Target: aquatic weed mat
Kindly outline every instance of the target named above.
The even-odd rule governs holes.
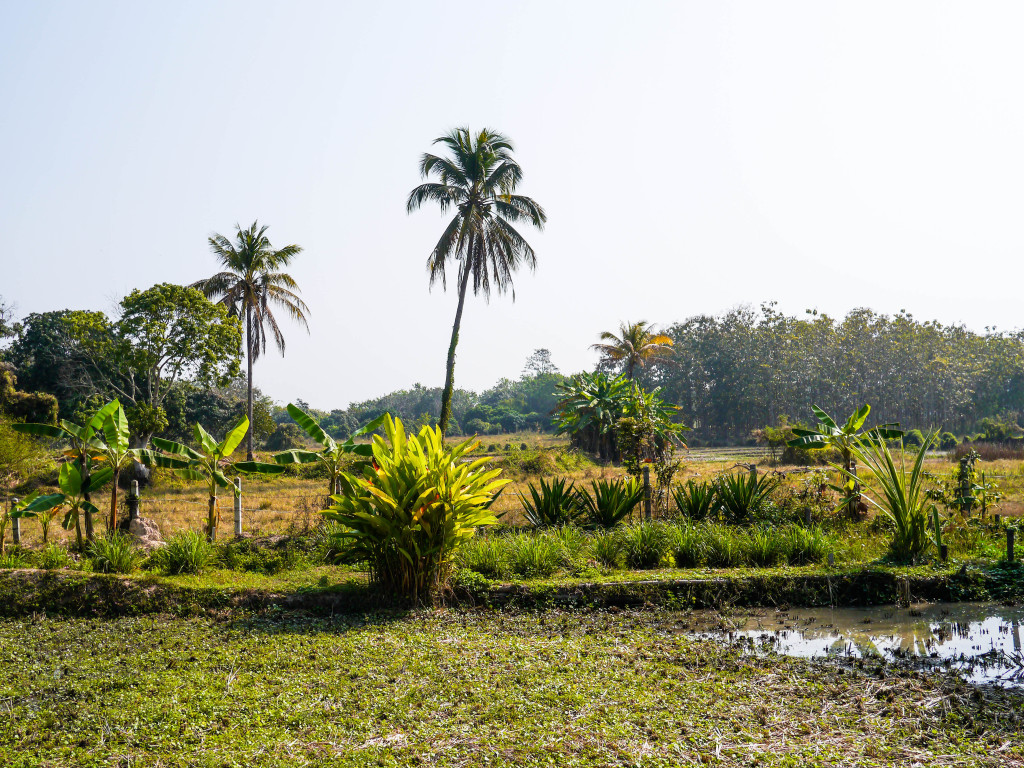
[[[33,618],[0,621],[0,766],[32,766],[441,766],[914,765],[1024,765],[1024,701],[1019,694],[973,687],[945,676],[926,676],[870,665],[863,671],[775,656],[757,657],[708,641],[694,640],[681,631],[685,615],[667,612],[569,613],[550,611],[531,614],[426,612],[411,614],[366,614],[331,618],[261,617],[221,622],[148,616],[108,620]]]

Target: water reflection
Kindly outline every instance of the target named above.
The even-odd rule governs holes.
[[[795,609],[783,611],[754,611],[730,615],[714,614],[690,616],[682,630],[705,637],[724,637],[763,649],[772,649],[783,654],[807,658],[833,656],[860,658],[872,656],[892,660],[908,661],[925,668],[956,670],[967,679],[977,682],[991,682],[1007,686],[1024,687],[1024,652],[1022,648],[1024,608],[1012,608],[989,604],[958,603],[919,605],[904,609],[892,607],[821,609]]]

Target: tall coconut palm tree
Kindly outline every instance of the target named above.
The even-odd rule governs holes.
[[[282,271],[303,248],[294,244],[278,249],[273,248],[266,234],[267,226],[260,227],[255,220],[249,229],[243,229],[237,223],[234,243],[219,233],[209,237],[210,248],[225,270],[193,285],[211,299],[215,297],[226,306],[232,315],[243,318],[247,361],[247,414],[249,423],[253,423],[253,364],[266,350],[267,328],[283,357],[285,350],[285,339],[271,308],[279,307],[308,330],[308,307],[298,295],[298,285],[290,275]],[[253,459],[253,430],[249,430],[246,439],[247,459]]]
[[[637,366],[642,368],[649,362],[664,360],[668,349],[673,346],[673,341],[669,336],[654,332],[647,321],[640,321],[636,323],[620,323],[619,335],[606,331],[601,333],[600,337],[605,343],[592,344],[591,348],[600,352],[604,359],[621,365],[629,380],[633,380]]]
[[[438,427],[445,433],[450,419],[454,377],[455,354],[467,291],[471,278],[474,295],[482,293],[488,300],[492,287],[499,293],[512,289],[512,274],[523,264],[533,270],[536,265],[535,252],[513,225],[524,221],[542,229],[547,217],[542,207],[529,197],[513,194],[522,177],[521,166],[512,158],[513,144],[504,136],[487,128],[473,135],[468,128],[459,128],[434,140],[448,149],[449,158],[425,152],[419,164],[422,178],[437,178],[412,189],[407,201],[407,211],[411,213],[427,202],[437,202],[443,214],[454,208],[456,212],[428,257],[427,266],[431,286],[439,278],[446,289],[446,270],[450,262],[458,263],[459,298],[447,359],[446,378]]]

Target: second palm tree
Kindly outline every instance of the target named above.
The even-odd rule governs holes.
[[[308,329],[308,307],[298,295],[298,285],[290,275],[282,271],[303,248],[293,244],[274,250],[266,234],[268,227],[254,222],[248,230],[236,225],[236,236],[234,242],[219,233],[208,238],[210,246],[224,270],[193,285],[210,298],[216,298],[227,307],[232,315],[242,318],[244,324],[247,365],[247,414],[249,423],[253,423],[253,362],[266,351],[267,328],[283,357],[286,341],[271,308],[277,306]],[[249,429],[246,438],[247,459],[253,459],[253,430]]]

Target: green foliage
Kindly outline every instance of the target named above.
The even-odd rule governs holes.
[[[939,440],[939,448],[942,450],[951,450],[956,448],[959,443],[958,437],[949,431],[941,433]]]
[[[231,471],[244,474],[279,474],[286,468],[281,464],[272,464],[249,461],[232,463],[227,461],[241,443],[249,428],[249,420],[243,416],[228,432],[224,440],[219,443],[213,439],[199,423],[195,425],[194,432],[197,449],[159,438],[153,438],[153,445],[158,451],[148,450],[139,452],[140,457],[146,465],[170,469],[182,479],[193,481],[205,481],[208,487],[208,514],[206,530],[207,538],[212,542],[216,540],[220,514],[217,498],[217,488],[232,489],[234,485],[229,482],[225,473]]]
[[[670,527],[660,522],[643,521],[623,528],[620,533],[623,558],[626,566],[632,569],[651,569],[659,567],[672,548],[672,536]]]
[[[216,560],[216,548],[198,531],[188,531],[171,536],[165,544],[154,552],[151,558],[154,565],[169,575],[190,574],[200,574]]]
[[[353,456],[369,457],[372,451],[370,444],[355,444],[354,438],[370,434],[379,428],[389,416],[386,414],[353,431],[344,442],[337,442],[320,426],[314,418],[294,404],[288,404],[287,411],[298,426],[308,437],[323,447],[321,451],[317,452],[299,449],[290,450],[275,455],[274,459],[277,464],[282,465],[318,463],[326,470],[329,478],[329,493],[339,493],[339,479]]]
[[[87,552],[93,571],[105,573],[129,574],[137,570],[142,559],[142,554],[135,545],[133,538],[129,535],[115,531],[109,531],[105,537],[97,539],[88,546]]]
[[[295,545],[294,540],[288,539],[275,546],[262,546],[255,541],[244,540],[227,542],[219,546],[216,556],[216,561],[221,567],[231,570],[243,572],[261,573],[269,576],[311,564],[307,553]]]
[[[40,441],[14,430],[12,421],[0,411],[0,487],[4,488],[21,484],[47,464],[47,452],[44,445]]]
[[[12,419],[36,422],[52,423],[56,421],[58,413],[58,403],[56,398],[50,394],[37,392],[32,393],[16,390],[17,378],[0,364],[0,417],[8,417]]]
[[[574,483],[563,478],[552,478],[549,483],[543,478],[539,478],[539,488],[531,483],[528,487],[530,498],[520,494],[525,519],[534,527],[559,527],[573,524],[583,514],[579,494]]]
[[[737,473],[722,476],[718,481],[716,499],[726,520],[735,523],[749,522],[765,516],[771,510],[773,493],[782,483],[778,478],[765,474],[756,475],[752,473]]]
[[[927,531],[929,523],[926,507],[925,478],[923,464],[927,449],[937,433],[931,432],[925,436],[924,444],[918,449],[908,473],[905,454],[901,451],[899,460],[894,459],[885,440],[874,440],[869,437],[861,437],[851,447],[853,454],[869,471],[879,487],[879,498],[865,494],[866,499],[883,513],[893,526],[894,530],[889,546],[890,556],[897,561],[916,562],[924,557],[932,543]]]
[[[5,569],[14,569],[31,567],[31,560],[28,554],[24,549],[16,548],[0,554],[0,570]]]
[[[47,542],[37,554],[37,561],[38,567],[47,570],[56,570],[70,568],[76,563],[65,547],[55,542]]]
[[[672,495],[680,514],[686,518],[696,521],[703,520],[715,514],[718,509],[718,485],[712,482],[691,478],[690,480],[673,488]]]
[[[607,568],[613,569],[621,567],[622,563],[623,546],[622,537],[617,531],[607,530],[600,530],[595,532],[591,540],[591,552],[595,560],[601,565]]]
[[[615,432],[615,426],[624,413],[629,392],[629,383],[623,375],[614,378],[602,373],[582,373],[574,376],[568,381],[556,385],[560,396],[555,411],[554,420],[557,434],[569,434],[573,445],[591,453],[597,454],[601,460],[614,461],[619,458]]]
[[[453,554],[480,527],[497,522],[488,509],[492,497],[508,482],[497,479],[500,470],[487,470],[488,458],[464,462],[464,458],[476,445],[470,440],[453,447],[446,446],[439,428],[423,427],[416,436],[407,436],[401,421],[386,416],[383,424],[386,437],[373,435],[373,466],[366,467],[361,476],[341,475],[342,493],[333,497],[336,503],[322,514],[343,526],[344,555],[351,562],[366,562],[373,581],[386,589],[417,600],[447,586]]]
[[[551,576],[564,565],[563,549],[553,536],[533,536],[526,533],[508,537],[508,566],[513,573],[524,578],[538,578]]]
[[[584,518],[590,526],[608,529],[614,527],[631,514],[643,498],[644,490],[642,485],[634,480],[618,480],[605,480],[591,481],[591,493],[582,488],[577,489],[577,494]]]

